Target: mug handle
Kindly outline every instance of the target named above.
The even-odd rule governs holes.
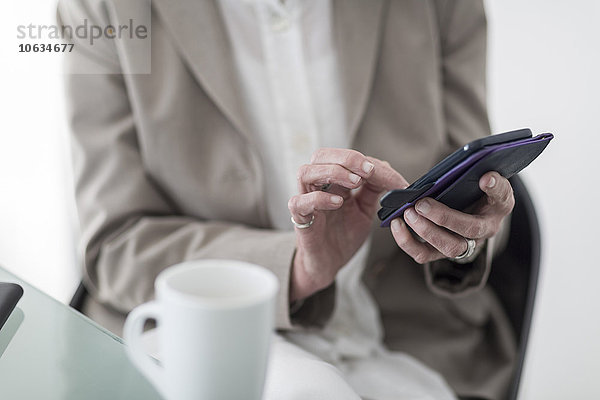
[[[158,322],[160,318],[160,306],[155,300],[141,305],[137,307],[128,315],[123,328],[125,343],[126,341],[126,352],[132,362],[150,381],[160,392],[164,394],[164,371],[145,351],[140,340],[142,335],[145,322],[149,319],[154,319]]]

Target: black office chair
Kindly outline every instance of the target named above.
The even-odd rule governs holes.
[[[506,311],[514,330],[518,348],[518,359],[510,389],[508,399],[513,400],[517,399],[530,330],[540,267],[541,243],[540,231],[537,216],[532,201],[524,184],[518,176],[514,176],[510,180],[515,195],[515,205],[512,215],[509,241],[505,250],[496,257],[493,262],[489,283],[494,289]]]
[[[80,312],[82,312],[85,299],[86,299],[88,293],[87,290],[82,281],[80,281],[79,285],[70,301],[69,306]]]

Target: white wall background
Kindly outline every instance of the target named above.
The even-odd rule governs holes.
[[[537,206],[542,223],[544,241],[543,270],[530,347],[521,394],[521,399],[600,399],[600,263],[597,253],[600,218],[600,180],[597,175],[600,143],[600,2],[596,0],[488,0],[487,4],[490,29],[490,111],[494,131],[499,132],[521,127],[530,127],[536,132],[550,131],[557,135],[545,153],[524,174]],[[62,301],[69,299],[77,281],[73,206],[59,57],[17,54],[16,25],[30,23],[53,24],[54,4],[45,0],[23,0],[6,4],[0,16],[0,117],[0,264]]]
[[[68,301],[77,284],[76,253],[74,246],[74,202],[71,186],[70,164],[61,71],[61,56],[54,54],[30,54],[18,53],[18,44],[26,42],[16,40],[17,26],[33,24],[46,25],[54,24],[55,1],[24,0],[5,4],[0,16],[0,158],[0,264],[62,301]]]
[[[542,156],[525,171],[525,178],[532,192],[542,221],[543,245],[543,267],[531,341],[521,395],[522,399],[599,399],[600,394],[600,261],[598,257],[600,216],[600,182],[598,165],[600,145],[600,3],[596,0],[488,0],[487,5],[490,33],[489,39],[490,47],[490,111],[495,132],[528,125],[536,132],[549,131],[555,133],[556,139]]]

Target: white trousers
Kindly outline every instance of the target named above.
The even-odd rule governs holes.
[[[353,389],[345,380],[341,373],[337,368],[295,345],[286,341],[280,337],[276,337],[272,344],[263,400],[304,400],[308,399],[347,400],[356,400],[360,399]]]
[[[361,279],[369,246],[368,241],[338,274],[336,281],[337,286],[335,311],[327,325],[321,330],[300,330],[275,336],[272,345],[266,381],[264,400],[298,400],[302,399],[321,400],[343,400],[366,399],[372,400],[423,399],[449,400],[455,399],[455,395],[440,375],[409,355],[387,350],[382,344],[383,332],[377,307]]]
[[[346,360],[333,364],[325,361],[277,335],[273,340],[263,400],[393,400],[403,399],[426,400],[455,399],[454,395],[443,379],[439,375],[408,355],[400,353],[383,352],[374,354],[370,357]]]

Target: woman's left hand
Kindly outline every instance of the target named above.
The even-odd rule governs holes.
[[[405,223],[400,217],[392,221],[391,230],[395,240],[399,246],[418,263],[422,264],[445,258],[455,258],[467,251],[467,239],[474,239],[479,247],[487,239],[493,236],[499,231],[503,219],[510,214],[514,206],[514,200],[513,191],[509,181],[496,172],[488,172],[480,178],[479,185],[485,196],[473,207],[473,213],[469,214],[452,209],[439,202],[429,198],[422,199],[404,213]],[[411,233],[406,225],[407,223],[424,242],[420,241]]]

